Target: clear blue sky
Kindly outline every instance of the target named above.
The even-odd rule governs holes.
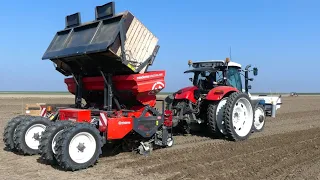
[[[267,91],[280,92],[290,91],[307,92],[320,92],[319,74],[320,62],[320,26],[319,22],[320,12],[320,1],[316,0],[250,0],[231,0],[227,1],[207,0],[192,1],[188,0],[163,0],[159,1],[141,0],[116,0],[116,12],[129,10],[143,22],[159,39],[159,43],[161,47],[155,62],[151,70],[162,69],[167,71],[165,91],[174,91],[184,86],[190,85],[187,75],[182,74],[184,70],[188,69],[187,60],[223,59],[229,55],[229,47],[232,46],[232,60],[244,65],[251,64],[259,68],[259,73],[252,85],[255,92]],[[27,91],[31,90],[44,91],[48,90],[57,91],[65,91],[64,77],[54,70],[53,63],[41,60],[43,54],[57,31],[63,29],[65,16],[77,12],[81,12],[82,22],[94,20],[94,9],[96,5],[101,5],[109,1],[99,0],[92,1],[86,0],[59,0],[45,1],[41,0],[25,1],[2,1],[0,8],[0,37],[1,41],[0,46],[1,55],[0,64],[0,91]]]

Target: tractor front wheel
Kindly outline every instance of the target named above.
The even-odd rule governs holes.
[[[101,149],[102,145],[102,138],[99,131],[92,125],[88,123],[79,123],[74,126],[64,130],[62,132],[58,137],[56,144],[54,148],[56,153],[54,155],[59,165],[64,169],[73,171],[87,168],[94,165],[97,161],[99,157],[102,153]]]
[[[71,121],[55,121],[52,125],[48,126],[44,132],[42,134],[42,138],[41,136],[39,148],[41,156],[41,159],[45,161],[49,164],[56,164],[57,162],[55,158],[54,159],[54,154],[56,154],[56,153],[54,149],[57,139],[58,135],[60,135],[64,129],[68,128],[74,125],[75,124]]]
[[[14,133],[14,145],[16,149],[20,152],[25,155],[32,155],[39,154],[39,151],[40,152],[38,148],[40,139],[41,139],[42,133],[46,128],[48,126],[52,123],[49,119],[39,116],[28,119],[30,120],[21,121],[17,127],[15,132]]]
[[[254,118],[253,107],[251,103],[251,101],[248,95],[244,93],[238,92],[233,92],[229,97],[225,105],[224,118],[227,134],[228,139],[235,141],[239,141],[249,139],[247,138],[251,135],[251,131],[253,127]]]
[[[253,128],[254,132],[260,132],[264,129],[265,123],[265,117],[266,119],[264,107],[261,105],[259,105],[255,108],[254,113],[254,124]]]

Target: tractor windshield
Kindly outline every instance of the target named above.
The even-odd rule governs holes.
[[[228,67],[227,80],[225,83],[224,80],[223,72],[227,69],[223,67],[221,68],[214,68],[210,67],[202,68],[197,68],[190,70],[184,72],[186,73],[194,73],[193,81],[193,85],[198,87],[199,89],[203,90],[208,91],[217,86],[222,85],[232,86],[232,87],[236,88],[240,91],[242,91],[242,85],[240,73],[238,67],[234,67],[230,66],[232,67]]]
[[[194,72],[193,85],[203,90],[209,90],[217,86],[217,84],[223,80],[223,75],[222,71],[217,71],[217,69],[212,69],[203,69],[199,70],[187,71],[188,72]]]

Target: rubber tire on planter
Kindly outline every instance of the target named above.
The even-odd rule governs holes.
[[[89,167],[94,166],[102,152],[101,148],[102,146],[102,138],[97,128],[92,125],[88,123],[78,123],[74,126],[64,130],[58,137],[55,148],[56,154],[54,154],[55,157],[58,163],[62,169],[70,171],[74,171],[82,169],[85,169]],[[94,140],[96,145],[94,151],[94,152],[90,159],[86,161],[81,163],[74,161],[71,157],[70,150],[70,144],[73,138],[80,134],[85,134],[89,136],[90,136],[89,139]],[[90,146],[86,145],[89,147],[86,147],[81,151],[85,152],[86,148],[90,150]],[[71,149],[71,151],[75,150],[79,152],[82,150]],[[80,142],[77,146],[78,147],[80,146]]]
[[[245,93],[239,92],[235,92],[231,94],[228,99],[225,106],[224,116],[225,126],[226,124],[227,137],[229,140],[236,141],[240,141],[248,139],[249,137],[252,133],[251,132],[254,120],[253,117],[254,111],[251,102],[250,97]],[[236,102],[241,99],[243,99],[250,104],[248,111],[251,111],[252,115],[252,118],[248,118],[249,122],[246,123],[246,124],[251,127],[246,127],[248,130],[248,132],[244,135],[241,136],[235,131],[233,121],[233,115],[234,107],[235,107],[237,103]]]
[[[25,155],[32,155],[39,154],[40,152],[38,148],[39,147],[35,145],[36,148],[32,148],[27,145],[26,138],[25,136],[29,129],[30,128],[36,125],[38,126],[45,127],[51,124],[52,122],[47,118],[39,116],[36,116],[34,117],[28,121],[21,121],[21,123],[17,126],[16,131],[14,134],[14,145],[17,150],[21,153]],[[38,136],[39,140],[41,138],[41,134],[44,130],[44,129],[40,132],[38,132],[39,138]]]
[[[260,109],[263,113],[264,118],[262,127],[258,128],[256,128],[255,122],[253,126],[253,131],[256,132],[262,132],[265,126],[265,122],[266,116],[264,108],[262,105],[259,105],[255,108],[254,113],[254,121],[255,119],[255,113],[257,109]]]
[[[40,140],[39,148],[40,154],[41,155],[40,158],[49,164],[57,164],[57,162],[54,156],[54,152],[53,150],[52,143],[54,140],[55,139],[57,140],[59,134],[61,134],[63,130],[70,127],[75,125],[75,123],[71,121],[60,121],[58,120],[48,126],[42,134],[42,136]]]
[[[167,140],[167,146],[165,147],[172,147],[174,145],[174,141],[173,137],[169,137]]]
[[[14,133],[17,127],[20,123],[21,121],[28,120],[32,118],[32,116],[26,115],[21,115],[16,117],[15,117],[8,121],[8,122],[4,129],[3,138],[4,143],[6,148],[11,151],[16,151],[15,147],[14,146],[14,141],[13,136],[14,138]]]

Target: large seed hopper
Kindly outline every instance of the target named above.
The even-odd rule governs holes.
[[[147,70],[148,66],[152,64],[159,48],[157,44],[158,38],[151,33],[133,14],[127,11],[114,15],[114,5],[109,3],[103,6],[96,6],[96,18],[94,21],[81,24],[80,13],[73,14],[66,17],[66,25],[65,29],[57,32],[45,53],[42,59],[49,59],[55,63],[57,70],[66,76],[80,73],[84,76],[99,76],[101,70],[115,74],[122,74],[143,73]]]

